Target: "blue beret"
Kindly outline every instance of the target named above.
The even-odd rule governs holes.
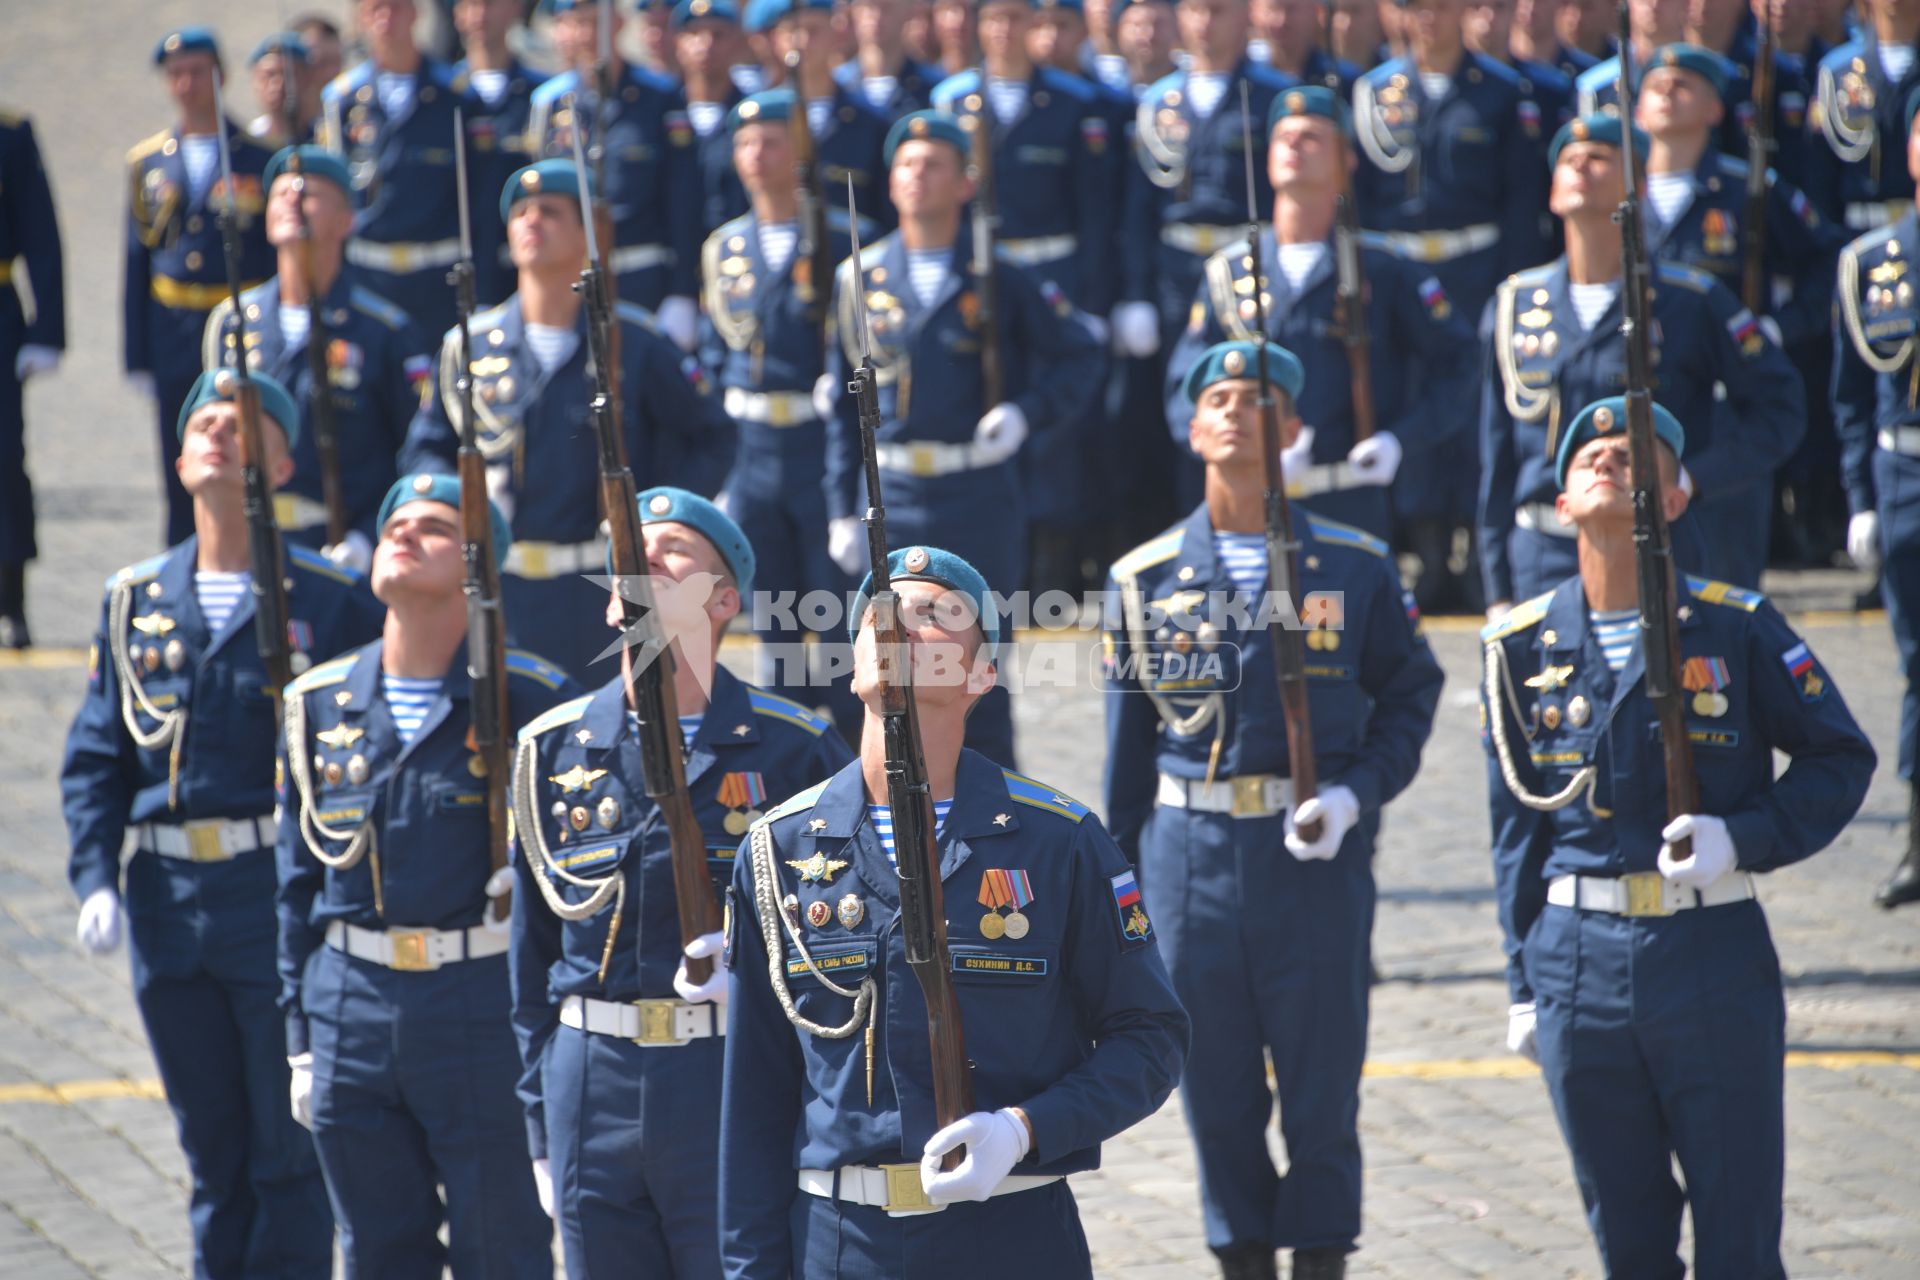
[[[1032,7],[1038,10],[1060,9],[1080,13],[1084,13],[1084,5],[1083,0],[1031,0]]]
[[[749,0],[743,22],[744,29],[751,34],[769,30],[783,18],[791,14],[810,9],[831,13],[836,0]]]
[[[911,113],[897,120],[888,132],[884,147],[884,161],[890,168],[899,145],[908,140],[927,140],[947,143],[955,149],[964,161],[969,153],[969,139],[958,118],[947,112],[928,109]]]
[[[1562,436],[1555,460],[1555,474],[1558,487],[1564,490],[1567,471],[1574,454],[1588,442],[1601,436],[1624,432],[1627,426],[1626,398],[1616,396],[1597,401],[1582,409]],[[1656,402],[1651,407],[1655,436],[1670,447],[1677,459],[1684,455],[1685,431],[1672,413]]]
[[[401,507],[417,501],[431,501],[459,508],[461,495],[461,485],[458,475],[449,473],[417,473],[399,477],[389,489],[379,509],[376,522],[376,537],[381,536],[388,521]],[[488,503],[496,570],[504,567],[513,540],[508,523],[490,497]]]
[[[711,19],[738,24],[740,19],[737,7],[729,0],[681,0],[674,5],[670,19],[671,29],[678,30],[693,20]]]
[[[1657,49],[1642,73],[1661,67],[1676,68],[1694,73],[1706,79],[1716,94],[1724,103],[1732,73],[1732,65],[1727,59],[1708,49],[1694,44],[1674,43]]]
[[[670,522],[679,523],[695,530],[712,544],[728,568],[743,599],[750,595],[758,561],[747,536],[733,520],[711,501],[687,490],[669,486],[655,486],[638,494],[638,509],[642,525]],[[612,573],[611,548],[609,548],[608,573]]]
[[[1303,85],[1287,88],[1276,96],[1270,108],[1267,125],[1269,134],[1284,118],[1300,116],[1320,117],[1335,122],[1343,136],[1350,136],[1350,114],[1346,102],[1337,94],[1323,85]]]
[[[336,186],[351,202],[354,198],[351,180],[345,163],[333,153],[318,145],[306,144],[300,146],[283,148],[272,157],[263,175],[263,184],[270,191],[273,183],[286,169],[293,154],[297,151],[300,170],[304,176],[326,180]]]
[[[1257,351],[1254,342],[1230,341],[1218,344],[1208,349],[1188,373],[1183,385],[1188,399],[1196,405],[1205,389],[1221,381],[1232,379],[1251,379],[1257,377]],[[1301,362],[1289,351],[1273,343],[1267,343],[1268,380],[1287,394],[1290,400],[1297,400],[1304,383],[1304,371]]]
[[[1560,154],[1567,145],[1574,142],[1588,142],[1619,147],[1622,141],[1623,122],[1618,115],[1597,113],[1578,117],[1561,127],[1552,140],[1548,154],[1549,168],[1556,166]],[[1644,159],[1648,152],[1649,144],[1647,135],[1636,126],[1632,131],[1634,151],[1637,158]]]
[[[786,123],[792,118],[797,98],[791,89],[782,88],[759,92],[740,101],[728,113],[726,123],[729,135],[737,132],[743,125],[765,123]]]
[[[893,551],[888,558],[889,577],[895,583],[903,580],[934,582],[970,597],[978,609],[978,620],[984,632],[989,660],[996,659],[1001,633],[1000,619],[987,582],[971,564],[954,553],[932,547],[916,546]],[[848,623],[849,639],[855,639],[862,624],[873,585],[871,571],[862,579]]]
[[[1116,22],[1125,11],[1134,4],[1147,2],[1144,0],[1113,0],[1110,9],[1110,19]],[[1176,0],[1158,0],[1158,2],[1166,4],[1170,7],[1175,6]]]
[[[162,66],[170,55],[200,51],[209,54],[218,62],[220,56],[216,36],[212,29],[205,26],[196,25],[181,28],[166,35],[155,45],[152,57],[153,66]]]
[[[249,380],[257,388],[263,413],[281,426],[290,453],[300,436],[300,414],[293,397],[280,382],[265,374],[249,373]],[[193,384],[184,402],[176,423],[176,437],[183,439],[188,422],[199,409],[210,403],[232,401],[238,380],[230,368],[204,370]]]
[[[307,47],[300,34],[284,31],[271,34],[263,38],[254,46],[248,60],[250,66],[256,64],[270,54],[283,53],[304,64],[310,60]]]
[[[502,190],[500,208],[502,219],[510,219],[512,206],[520,199],[542,194],[563,195],[577,202],[580,196],[579,177],[571,159],[553,158],[540,161],[517,170],[509,179]],[[589,177],[589,192],[593,188]]]

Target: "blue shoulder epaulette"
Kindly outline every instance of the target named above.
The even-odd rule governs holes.
[[[506,665],[509,672],[531,680],[550,690],[560,689],[567,678],[567,672],[537,655],[527,651],[509,648],[506,657]]]
[[[977,68],[956,73],[943,80],[932,89],[931,101],[938,108],[946,110],[953,99],[978,88],[980,77]]]
[[[284,698],[298,698],[315,689],[340,683],[345,680],[359,656],[358,652],[352,652],[313,667],[294,679],[287,687],[284,694]]]
[[[393,330],[402,330],[408,323],[410,318],[404,310],[366,287],[355,284],[350,291],[350,302],[355,309],[374,318]]]
[[[827,779],[813,785],[778,803],[760,819],[760,823],[764,823],[812,808],[831,780]]]
[[[579,77],[577,70],[570,69],[561,72],[548,79],[535,88],[530,99],[533,103],[545,104],[571,93]]]
[[[1660,280],[1688,288],[1697,293],[1704,294],[1709,293],[1717,282],[1715,277],[1703,271],[1664,259],[1655,263]]]
[[[1133,577],[1142,571],[1164,562],[1177,554],[1182,543],[1183,531],[1177,526],[1140,545],[1116,560],[1109,570],[1116,582]]]
[[[1094,87],[1084,78],[1054,67],[1041,67],[1039,79],[1041,83],[1051,90],[1064,94],[1082,103],[1094,101],[1097,97]]]
[[[336,581],[342,585],[351,586],[361,581],[363,576],[358,571],[336,564],[316,550],[296,544],[287,544],[287,555],[291,566]]]
[[[171,128],[160,131],[138,142],[127,152],[126,159],[129,164],[137,164],[149,156],[160,151],[172,136]]]
[[[1382,558],[1388,557],[1390,549],[1386,542],[1361,529],[1309,513],[1307,517],[1308,526],[1316,540],[1356,548]]]
[[[327,84],[323,90],[323,100],[330,102],[350,95],[358,89],[361,84],[370,82],[374,65],[371,58],[344,71]]]
[[[1003,769],[1003,774],[1010,798],[1017,802],[1057,814],[1077,824],[1091,812],[1086,806],[1033,779]]]
[[[144,581],[157,575],[167,559],[169,552],[161,552],[144,560],[123,568],[107,579],[106,586],[111,588],[124,583]]]
[[[831,722],[800,703],[779,695],[749,687],[747,691],[751,707],[755,714],[781,720],[794,725],[816,737],[824,733]]]
[[[1157,103],[1163,101],[1166,95],[1181,88],[1185,73],[1177,71],[1163,77],[1149,86],[1143,96],[1142,101]]]
[[[1554,592],[1549,591],[1515,605],[1504,617],[1483,627],[1480,632],[1481,643],[1485,643],[1500,639],[1531,627],[1545,617]]]
[[[1686,581],[1688,592],[1693,598],[1702,602],[1738,608],[1749,613],[1755,612],[1765,599],[1764,593],[1722,582],[1687,574]]]
[[[586,695],[552,707],[521,728],[519,739],[522,743],[530,742],[546,731],[559,726],[576,722],[584,715],[592,695]]]

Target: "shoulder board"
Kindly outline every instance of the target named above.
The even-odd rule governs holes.
[[[777,804],[759,820],[764,823],[810,809],[818,800],[830,779],[815,784]]]
[[[1505,280],[1502,285],[1516,287],[1523,287],[1530,284],[1544,284],[1552,272],[1553,263],[1543,265],[1514,273]]]
[[[340,683],[346,679],[358,656],[355,651],[313,667],[296,678],[287,687],[284,694],[285,698],[298,698],[313,690]]]
[[[1844,252],[1859,258],[1877,250],[1895,235],[1898,228],[1897,223],[1891,223],[1866,232],[1845,246]]]
[[[169,553],[163,552],[124,568],[108,578],[106,584],[108,588],[127,583],[141,582],[156,576],[164,564]]]
[[[979,74],[977,70],[967,70],[952,75],[943,80],[933,88],[931,98],[935,103],[943,105],[958,96],[976,89],[979,84]]]
[[[1745,160],[1722,152],[1717,155],[1719,169],[1724,174],[1744,180],[1749,170],[1749,166]]]
[[[1116,580],[1134,577],[1146,569],[1172,558],[1177,554],[1182,541],[1183,534],[1181,529],[1175,528],[1152,539],[1120,557],[1111,567],[1110,572]]]
[[[560,668],[531,652],[509,648],[506,657],[506,666],[509,672],[531,680],[550,690],[558,690],[567,679],[567,674]]]
[[[616,313],[621,322],[640,328],[657,335],[662,333],[654,313],[638,304],[623,301],[616,304]]]
[[[829,726],[829,721],[796,701],[755,688],[748,688],[749,702],[755,714],[780,720],[795,725],[815,737],[822,735]]]
[[[1231,267],[1237,271],[1246,269],[1240,260],[1250,255],[1251,249],[1250,241],[1244,236],[1215,252],[1214,257],[1225,259]]]
[[[1575,82],[1577,87],[1584,92],[1595,92],[1617,82],[1619,74],[1617,58],[1608,58],[1581,72]]]
[[[537,717],[522,728],[518,739],[523,743],[532,741],[551,729],[578,721],[584,714],[593,695],[585,695],[551,708]]]
[[[1506,616],[1483,627],[1480,632],[1480,638],[1483,643],[1501,639],[1532,627],[1545,617],[1553,593],[1550,591],[1515,605]]]
[[[336,564],[315,550],[295,544],[289,544],[287,548],[288,558],[291,566],[328,578],[342,585],[351,586],[360,582],[363,576],[356,571]]]
[[[427,63],[429,77],[441,88],[452,88],[454,84],[454,76],[452,68],[448,64],[430,59]]]
[[[1179,90],[1183,82],[1183,72],[1174,72],[1153,83],[1146,91],[1143,97],[1143,101],[1159,102],[1165,98],[1167,94]]]
[[[1053,67],[1042,67],[1040,74],[1040,83],[1057,92],[1063,93],[1082,102],[1093,101],[1097,96],[1093,87],[1083,78]]]
[[[366,287],[356,285],[351,289],[350,302],[355,309],[376,319],[390,329],[398,331],[404,328],[409,320],[408,314],[399,307]]]
[[[1500,60],[1471,53],[1467,56],[1474,58],[1480,70],[1486,76],[1518,89],[1521,78],[1520,73]]]
[[[560,73],[539,84],[532,92],[531,101],[538,103],[549,103],[571,92],[577,78],[577,72],[569,70]]]
[[[1405,58],[1390,58],[1364,73],[1360,78],[1372,84],[1385,83],[1393,74],[1412,74]]]
[[[1016,802],[1058,814],[1077,824],[1091,812],[1086,806],[1033,779],[1003,769],[1003,774],[1010,798]]]
[[[129,164],[139,163],[147,157],[160,151],[171,136],[171,129],[164,129],[142,140],[129,149],[126,159]]]
[[[503,303],[477,312],[469,318],[474,333],[498,325],[504,317],[507,305]],[[457,336],[458,325],[449,328],[447,332],[449,336]]]
[[[632,77],[643,86],[659,92],[671,93],[679,89],[679,81],[672,77],[665,75],[650,68],[627,62],[627,68]]]
[[[735,235],[744,235],[751,220],[751,215],[742,215],[719,225],[708,238],[710,243]]]
[[[1264,64],[1250,62],[1245,65],[1244,73],[1247,80],[1258,86],[1278,92],[1295,87],[1299,82],[1289,75]]]
[[[1819,65],[1821,69],[1837,72],[1845,70],[1856,56],[1861,56],[1864,52],[1864,43],[1859,40],[1851,40],[1831,50],[1820,59]]]
[[[1709,293],[1717,282],[1714,277],[1705,272],[1670,261],[1662,260],[1656,263],[1660,279],[1688,288],[1697,293],[1704,294]]]
[[[1318,541],[1357,548],[1381,558],[1388,557],[1389,548],[1386,542],[1358,528],[1318,516],[1308,514],[1309,528]]]
[[[1535,86],[1564,91],[1571,89],[1572,79],[1558,68],[1548,63],[1529,60],[1524,64],[1524,69],[1514,68],[1521,78],[1529,81]]]
[[[371,59],[343,72],[323,88],[323,99],[332,100],[352,94],[362,83],[370,81],[373,65]]]
[[[1695,599],[1707,603],[1734,607],[1749,613],[1755,612],[1765,599],[1764,594],[1754,590],[1742,588],[1724,582],[1688,575],[1686,581],[1689,594]]]

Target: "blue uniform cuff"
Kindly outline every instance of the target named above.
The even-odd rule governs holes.
[[[304,1013],[290,1012],[286,1015],[286,1032],[287,1054],[291,1057],[310,1052],[310,1044],[308,1023]]]

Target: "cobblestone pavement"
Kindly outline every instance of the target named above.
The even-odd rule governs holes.
[[[9,1277],[178,1277],[189,1266],[185,1173],[130,994],[124,954],[93,960],[76,950],[55,779],[61,735],[76,702],[103,575],[157,549],[152,412],[122,390],[117,373],[121,154],[165,119],[160,91],[145,69],[152,41],[171,24],[212,19],[235,57],[273,24],[272,6],[229,0],[114,2],[11,7],[0,58],[7,108],[31,108],[52,168],[67,240],[73,349],[60,373],[29,390],[30,451],[41,500],[43,558],[31,577],[33,618],[44,649],[30,661],[0,664],[0,1258]],[[1368,1166],[1366,1228],[1354,1275],[1408,1278],[1597,1276],[1598,1269],[1545,1092],[1532,1069],[1503,1053],[1504,991],[1484,838],[1484,803],[1471,687],[1478,663],[1470,627],[1434,624],[1434,642],[1451,679],[1424,772],[1395,806],[1382,850],[1372,1048],[1362,1116]],[[1786,975],[1789,1013],[1787,1251],[1796,1277],[1920,1275],[1920,975],[1919,912],[1889,917],[1867,901],[1904,840],[1905,794],[1888,767],[1878,777],[1862,815],[1831,851],[1768,879],[1764,892]],[[1107,1147],[1104,1169],[1076,1180],[1100,1275],[1138,1280],[1207,1275],[1190,1152],[1176,1103]],[[1883,619],[1810,612],[1805,629],[1888,761],[1893,755],[1900,683]],[[1099,699],[1085,690],[1029,695],[1020,706],[1025,767],[1080,798],[1098,797]],[[1794,611],[1837,609],[1857,587],[1848,574],[1800,574],[1768,585]]]

